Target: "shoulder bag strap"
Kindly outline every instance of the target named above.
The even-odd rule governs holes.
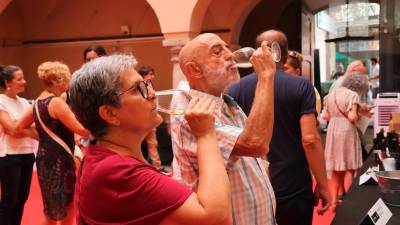
[[[336,98],[336,90],[334,94],[335,95],[334,98],[335,104],[341,114],[348,120],[349,120],[350,123],[354,125],[356,125],[354,126],[358,129],[356,130],[359,130],[358,126],[353,122],[350,121],[347,115],[347,114],[342,111],[341,110],[339,106],[337,105]]]
[[[343,112],[340,108],[337,103],[336,96],[336,91],[335,89],[334,96],[334,102],[337,108],[342,115],[347,119],[348,119],[348,118],[347,114]]]
[[[57,135],[53,132],[45,125],[41,119],[38,108],[37,100],[34,104],[35,112],[39,122],[44,131],[55,141],[61,146],[72,156],[73,156],[73,152],[69,146]]]

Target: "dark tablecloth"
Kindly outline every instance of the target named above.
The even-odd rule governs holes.
[[[365,185],[359,186],[359,176],[357,176],[352,185],[348,193],[346,194],[342,203],[337,209],[337,213],[332,222],[331,225],[356,225],[360,224],[370,209],[376,202],[380,197],[378,184],[372,185]],[[388,221],[387,225],[400,225],[400,207],[388,206],[393,215],[389,221]],[[375,155],[372,153],[364,163],[359,173],[362,174],[371,166],[376,165],[375,160]]]

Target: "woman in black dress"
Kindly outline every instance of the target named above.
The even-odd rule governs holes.
[[[30,110],[22,117],[17,126],[17,130],[28,127],[34,122],[39,135],[39,147],[36,161],[37,163],[39,182],[41,189],[44,206],[44,218],[42,224],[56,224],[57,221],[61,221],[61,224],[72,224],[74,219],[73,210],[73,201],[75,182],[76,178],[74,173],[76,168],[73,156],[74,144],[74,133],[84,136],[88,136],[89,132],[78,122],[64,99],[60,97],[68,88],[71,75],[69,69],[66,65],[59,62],[45,62],[40,65],[38,69],[38,78],[43,81],[46,88],[38,97],[31,111]],[[48,129],[59,137],[64,142],[64,146],[54,140],[46,129]]]

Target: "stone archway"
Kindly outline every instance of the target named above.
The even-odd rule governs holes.
[[[0,0],[0,15],[8,5],[12,0]]]
[[[232,21],[231,28],[229,43],[231,43],[233,49],[234,48],[239,48],[239,39],[241,32],[243,26],[248,16],[252,11],[261,1],[262,0],[248,0],[250,1],[245,1],[241,2],[242,4],[238,7],[236,7],[236,9],[232,15],[231,20]]]

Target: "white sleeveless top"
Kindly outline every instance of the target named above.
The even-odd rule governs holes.
[[[5,133],[3,128],[0,124],[0,157],[3,157],[7,155],[26,154],[33,153],[35,148],[37,148],[37,141],[31,138],[26,137],[20,138],[13,137]],[[17,96],[16,99],[11,98],[4,94],[0,94],[0,110],[7,112],[12,120],[17,121],[22,117],[26,110],[30,109],[30,105],[26,99]]]

